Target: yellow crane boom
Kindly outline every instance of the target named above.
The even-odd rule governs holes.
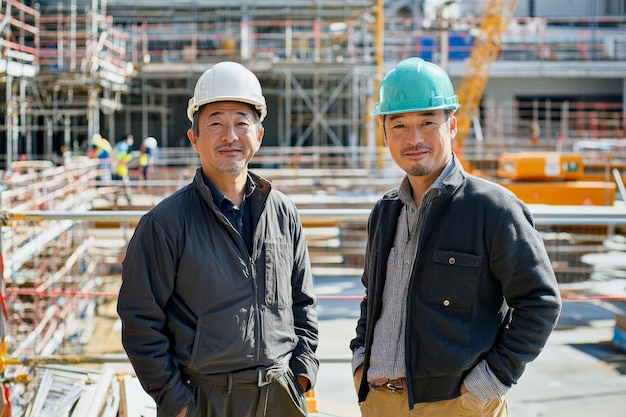
[[[475,38],[467,67],[457,92],[461,106],[456,115],[458,128],[456,139],[458,150],[462,148],[463,142],[471,126],[487,84],[492,65],[497,58],[507,27],[517,7],[518,0],[490,0],[481,23],[479,34]]]

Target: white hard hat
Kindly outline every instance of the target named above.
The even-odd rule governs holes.
[[[156,138],[150,136],[145,138],[142,143],[146,148],[152,149],[156,149],[157,147],[157,142]]]
[[[194,115],[202,105],[209,103],[220,101],[237,101],[253,105],[259,113],[261,122],[267,114],[266,102],[262,92],[261,86],[259,81],[255,74],[239,63],[226,61],[216,64],[211,68],[202,74],[196,84],[193,97],[189,101],[187,111],[188,118],[193,122]]]

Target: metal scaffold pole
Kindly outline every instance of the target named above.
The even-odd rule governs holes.
[[[0,301],[1,305],[0,312],[0,343],[4,341],[5,337],[6,329],[5,327],[7,318],[7,310],[5,300],[5,292],[4,269],[4,259],[3,244],[2,246],[3,239],[2,226],[0,226],[0,280],[1,278],[0,287]],[[2,209],[2,198],[0,198],[0,213]]]
[[[368,116],[373,113],[373,106],[378,98],[378,91],[383,77],[384,67],[384,0],[377,0],[376,13],[375,49],[376,65],[373,96],[372,108],[367,108]],[[384,162],[384,158],[381,157],[384,150],[384,141],[382,128],[374,118],[373,122],[375,126],[374,130],[375,138],[376,139],[371,142],[376,144],[377,153],[376,151],[377,168],[382,170]]]

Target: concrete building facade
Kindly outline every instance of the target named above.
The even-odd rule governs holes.
[[[163,147],[188,146],[185,131],[190,126],[185,116],[186,103],[200,74],[219,60],[235,60],[248,66],[260,77],[271,109],[266,123],[266,146],[293,147],[334,147],[348,153],[350,148],[374,148],[381,145],[372,114],[377,81],[401,59],[416,55],[439,63],[448,70],[457,88],[462,81],[488,1],[465,0],[446,6],[434,1],[237,1],[227,5],[217,1],[72,0],[66,3],[15,1],[3,2],[4,14],[11,17],[3,30],[6,69],[1,88],[5,98],[0,116],[3,129],[0,151],[7,165],[25,155],[46,159],[56,156],[63,144],[79,152],[97,132],[113,141],[129,131],[137,137],[155,136]],[[519,0],[486,86],[479,113],[467,143],[476,138],[488,142],[508,143],[527,139],[527,128],[533,121],[540,124],[545,144],[552,144],[561,134],[573,138],[622,137],[626,81],[626,14],[622,0],[562,0],[546,2]]]

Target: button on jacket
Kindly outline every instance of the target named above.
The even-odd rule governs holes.
[[[425,217],[420,225],[418,250],[411,275],[407,297],[406,344],[406,373],[410,404],[451,399],[460,396],[460,387],[465,377],[481,360],[485,360],[493,373],[506,387],[516,383],[526,365],[540,353],[556,323],[561,305],[557,282],[540,234],[536,231],[528,208],[510,192],[497,184],[468,175],[456,160],[454,170],[444,179],[441,194],[423,206]],[[367,294],[361,305],[361,316],[358,322],[356,338],[351,341],[351,349],[365,348],[364,371],[367,376],[374,328],[381,311],[388,257],[394,242],[397,220],[403,204],[396,189],[389,192],[377,202],[369,218],[365,265],[362,280]],[[359,392],[359,401],[364,401],[369,389],[364,376]]]
[[[296,208],[284,194],[272,189],[268,181],[251,173],[257,189],[247,198],[253,221],[253,239],[251,256],[239,234],[213,204],[211,194],[198,168],[193,182],[167,198],[142,217],[129,244],[123,264],[123,278],[118,307],[123,326],[123,343],[139,379],[146,390],[156,401],[160,415],[173,415],[192,399],[192,394],[181,377],[180,369],[184,367],[201,374],[212,374],[273,365],[288,358],[294,374],[306,376],[314,386],[319,364],[315,356],[318,338],[314,291],[308,251]]]

